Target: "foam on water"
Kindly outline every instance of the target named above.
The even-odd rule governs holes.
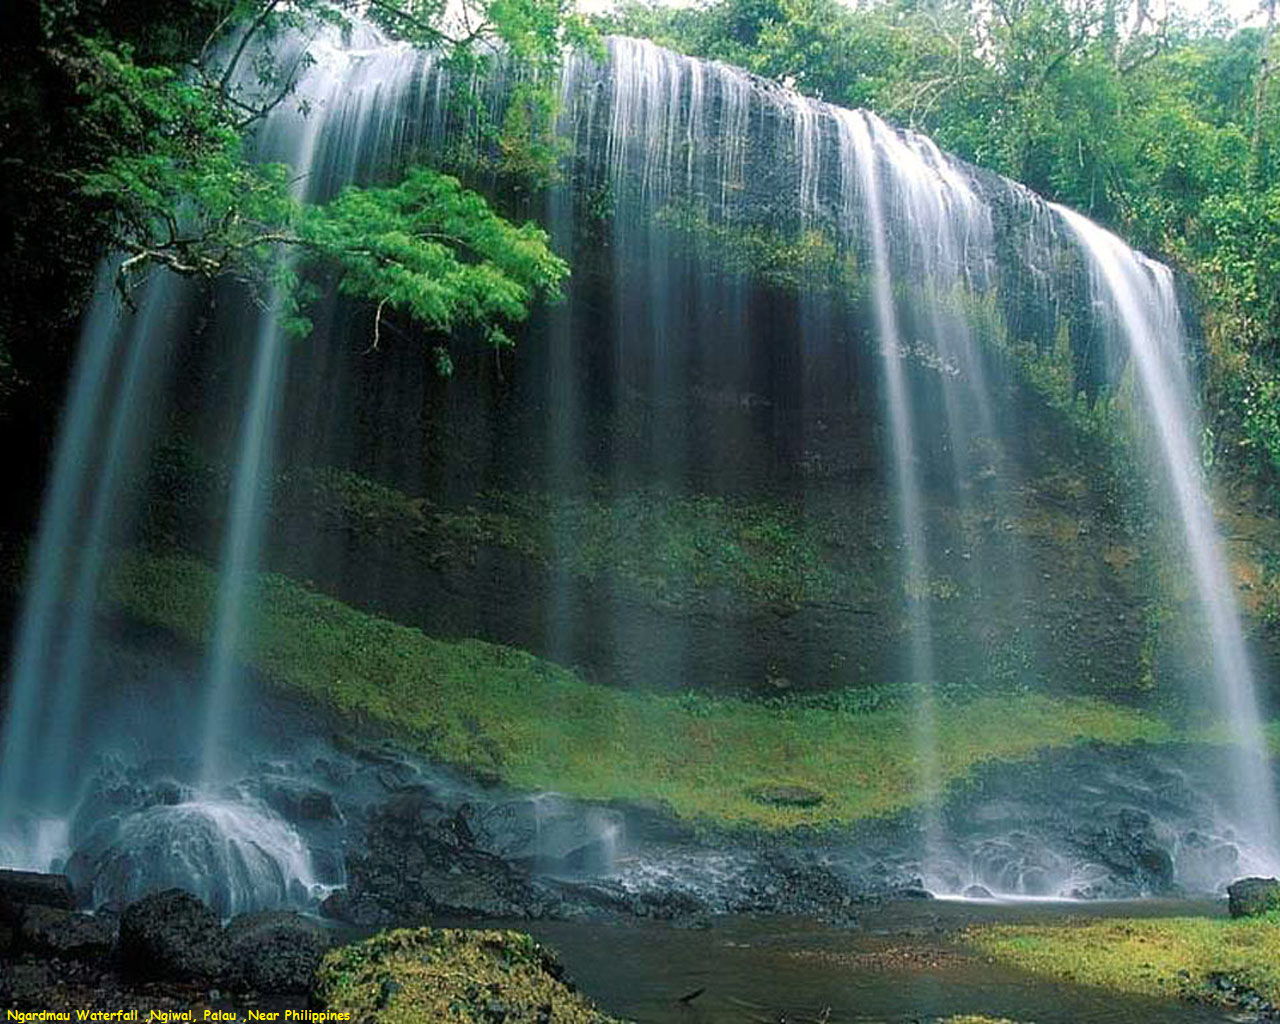
[[[307,848],[298,833],[275,813],[257,801],[213,796],[199,796],[171,805],[161,804],[139,810],[101,826],[71,864],[71,872],[79,890],[91,892],[94,905],[122,906],[149,893],[177,886],[199,896],[224,917],[270,907],[305,906],[322,896]]]

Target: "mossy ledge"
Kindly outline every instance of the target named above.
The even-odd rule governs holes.
[[[1258,1011],[1264,1002],[1280,1007],[1280,913],[1263,917],[1237,920],[1202,917],[1131,919],[1072,920],[1043,925],[997,925],[973,927],[964,933],[965,941],[996,960],[1036,974],[1126,994],[1174,998]]]
[[[351,1020],[393,1024],[468,1022],[490,1020],[568,1024],[617,1024],[571,987],[555,957],[528,935],[512,931],[425,929],[391,931],[329,953],[317,971],[314,992],[317,1002],[328,1011],[351,1013]]]
[[[902,811],[920,798],[911,713],[905,706],[786,703],[770,706],[738,699],[621,691],[598,685],[524,652],[476,640],[444,641],[352,608],[279,575],[260,576],[247,621],[256,624],[242,657],[272,683],[338,713],[357,729],[389,736],[432,759],[495,772],[513,786],[593,799],[663,799],[679,816],[712,824],[759,826],[837,825]],[[947,704],[938,724],[937,755],[942,783],[963,779],[974,765],[993,759],[1023,760],[1041,750],[1087,739],[1116,744],[1172,741],[1176,732],[1157,716],[1095,699],[1005,693],[999,696],[968,696]],[[111,598],[129,614],[199,644],[207,642],[217,576],[206,564],[184,555],[136,553],[120,560],[111,577]],[[799,787],[821,797],[802,806],[763,802],[753,796],[763,786]]]

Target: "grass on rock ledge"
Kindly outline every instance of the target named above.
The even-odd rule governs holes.
[[[585,682],[575,674],[525,652],[476,640],[444,641],[353,608],[280,576],[261,576],[247,619],[254,626],[243,658],[275,684],[339,713],[358,726],[391,736],[432,759],[493,770],[515,787],[556,790],[579,798],[663,799],[681,816],[716,823],[776,827],[834,824],[900,811],[915,802],[921,769],[914,755],[912,714],[901,706],[864,711],[802,705],[771,707],[740,700],[621,691]],[[945,785],[984,760],[1025,758],[1039,750],[1085,739],[1114,743],[1173,740],[1173,729],[1153,716],[1091,698],[1057,699],[1035,695],[976,697],[945,705],[937,726],[939,780]],[[208,642],[217,575],[204,563],[182,555],[135,554],[121,561],[111,578],[112,596],[127,612],[199,644]],[[759,792],[767,787],[802,787],[822,795],[816,806],[780,806],[761,802]]]
[[[1077,920],[1045,925],[997,925],[972,927],[964,934],[968,942],[993,959],[1037,974],[1122,993],[1145,996],[1175,997],[1232,1006],[1249,990],[1275,1005],[1280,1005],[1280,914],[1244,919],[1194,918]]]

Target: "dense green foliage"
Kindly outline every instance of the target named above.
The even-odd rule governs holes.
[[[452,364],[440,337],[459,324],[476,323],[490,344],[503,348],[512,342],[502,325],[523,319],[536,296],[554,293],[568,267],[550,252],[546,234],[533,225],[514,226],[437,167],[410,167],[402,181],[348,190],[331,202],[310,207],[300,199],[296,168],[252,161],[255,133],[272,111],[291,104],[311,116],[296,88],[310,65],[318,24],[343,32],[352,12],[370,16],[393,36],[439,48],[452,68],[482,72],[496,42],[525,70],[519,109],[525,113],[478,142],[530,157],[549,128],[552,73],[563,44],[585,39],[561,0],[481,0],[451,7],[419,0],[301,0],[200,0],[180,10],[161,2],[106,6],[45,0],[30,30],[37,47],[33,74],[53,79],[68,102],[58,127],[58,160],[53,172],[84,221],[75,232],[81,242],[124,254],[118,284],[126,292],[157,268],[199,278],[236,277],[260,292],[284,283],[286,326],[305,332],[306,273],[336,275],[343,291],[376,304],[375,341],[385,318],[396,314],[423,327],[433,339],[436,367],[446,373]],[[24,107],[21,90],[8,90],[9,113],[24,121],[43,112]],[[16,205],[45,210],[47,198],[23,182]],[[18,226],[18,259],[36,245]],[[37,163],[43,155],[35,147],[14,155],[24,163]],[[306,260],[286,259],[289,250],[305,252]]]
[[[1140,0],[998,0],[994,5],[968,0],[883,0],[854,6],[835,0],[711,0],[689,8],[634,0],[604,21],[610,30],[647,36],[686,52],[723,59],[838,104],[870,107],[893,122],[928,133],[945,149],[1023,182],[1049,198],[1077,207],[1191,273],[1209,317],[1211,363],[1207,374],[1214,446],[1271,481],[1280,467],[1280,159],[1280,110],[1271,73],[1272,28],[1239,27],[1222,18],[1159,13]]]

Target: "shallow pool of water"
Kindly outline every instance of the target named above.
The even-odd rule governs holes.
[[[1131,1024],[1135,1022],[1219,1022],[1249,1018],[1178,1002],[1126,998],[1065,983],[1052,982],[986,962],[953,937],[956,931],[972,923],[1059,920],[1074,916],[1159,916],[1224,913],[1221,904],[1204,901],[1154,901],[1103,903],[984,903],[931,901],[889,904],[866,911],[857,929],[840,929],[806,919],[734,918],[714,921],[709,928],[691,929],[654,922],[611,924],[513,922],[557,950],[578,986],[610,1013],[643,1024],[786,1024],[929,1021],[957,1014],[980,1014],[1039,1024]]]

